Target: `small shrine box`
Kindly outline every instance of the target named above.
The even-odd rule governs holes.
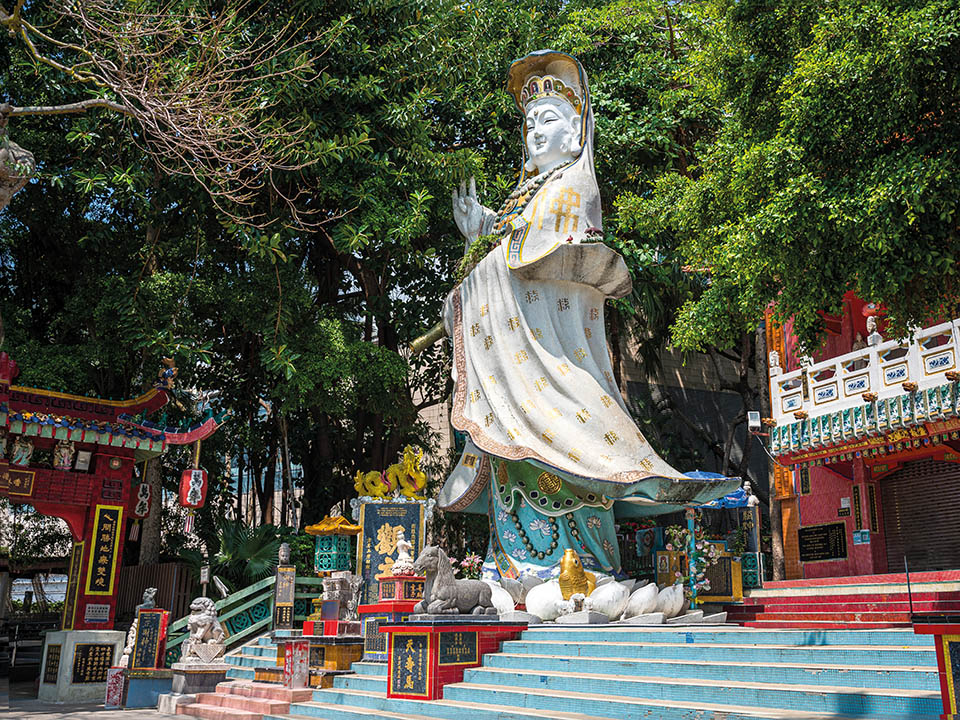
[[[325,688],[332,687],[333,678],[338,675],[349,673],[352,663],[360,660],[363,653],[363,639],[358,636],[305,636],[275,637],[278,646],[277,665],[272,668],[255,668],[255,682],[281,682],[290,687],[308,687]],[[304,662],[306,670],[304,675]]]
[[[425,578],[418,576],[386,576],[379,579],[378,597],[380,602],[389,601],[411,601],[419,602],[423,597]]]

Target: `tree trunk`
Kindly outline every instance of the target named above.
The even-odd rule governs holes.
[[[266,466],[256,472],[255,477],[256,494],[260,510],[260,524],[274,524],[273,512],[276,476],[276,468],[278,453],[278,444],[275,440],[271,442]]]
[[[143,479],[150,487],[152,501],[149,515],[142,520],[142,526],[140,536],[140,546],[139,565],[153,565],[158,564],[161,545],[161,522],[163,497],[162,493],[159,458],[152,458],[146,462],[145,476]]]
[[[776,498],[775,475],[775,461],[771,458],[768,464],[768,488],[769,516],[771,531],[772,571],[773,580],[785,580],[785,565],[780,501]],[[758,327],[756,334],[756,376],[760,397],[760,408],[762,417],[770,417],[772,413],[769,394],[769,380],[768,355],[764,323]]]
[[[292,509],[293,493],[293,488],[290,464],[288,436],[286,418],[281,410],[278,414],[281,436],[282,480],[281,503],[281,523],[284,527],[290,525],[290,513]]]
[[[237,523],[242,525],[244,521],[243,504],[244,478],[246,470],[245,452],[241,451],[238,455],[238,471],[236,503],[235,518]]]

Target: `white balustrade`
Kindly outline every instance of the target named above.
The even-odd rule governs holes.
[[[875,393],[880,400],[905,393],[903,383],[916,383],[918,390],[947,383],[944,373],[957,370],[960,353],[960,318],[916,331],[912,339],[890,340],[810,365],[805,368],[771,376],[771,402],[774,418],[779,426],[796,421],[795,413],[802,411],[809,418],[863,405],[863,393]]]

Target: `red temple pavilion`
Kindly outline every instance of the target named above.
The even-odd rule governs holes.
[[[169,446],[193,443],[210,436],[224,420],[227,413],[211,414],[198,425],[187,429],[158,426],[143,419],[172,400],[172,380],[167,376],[138,398],[117,401],[73,395],[12,384],[20,369],[4,351],[0,355],[0,493],[14,503],[29,504],[42,514],[62,518],[69,526],[73,539],[68,585],[62,619],[62,630],[113,629],[118,588],[117,581],[129,524],[149,514],[152,499],[148,485],[135,485],[133,465],[161,455]]]

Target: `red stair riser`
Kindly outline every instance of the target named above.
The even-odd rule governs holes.
[[[762,612],[910,612],[911,608],[910,603],[808,603],[782,604],[739,606],[725,606],[724,610],[729,613],[740,614],[754,614]],[[913,611],[917,613],[932,613],[939,612],[960,614],[960,603],[952,603],[948,605],[925,602],[914,602]]]
[[[779,621],[814,621],[837,622],[909,622],[910,618],[909,613],[873,613],[867,612],[831,613],[809,612],[791,613],[769,612],[760,614],[746,619],[750,621],[770,620]]]
[[[308,688],[296,689],[290,689],[277,685],[272,685],[264,683],[256,683],[232,681],[218,684],[216,693],[227,693],[238,695],[284,701],[290,703],[311,701],[313,694],[313,690]]]
[[[910,623],[855,622],[818,622],[802,623],[787,621],[752,621],[741,624],[746,627],[777,629],[832,629],[847,630],[870,629],[880,629],[904,627],[909,627]]]
[[[743,601],[744,605],[813,602],[848,602],[852,601],[875,602],[908,602],[910,596],[905,592],[867,592],[863,593],[841,594],[792,595],[753,597],[746,597]],[[912,594],[914,602],[922,601],[931,602],[960,603],[960,591],[948,592],[916,592]]]
[[[246,696],[230,693],[202,693],[197,695],[196,703],[218,706],[264,714],[287,714],[289,710],[289,703],[285,701]]]
[[[204,720],[262,720],[262,714],[196,703],[182,704],[177,706],[177,714],[202,718]]]
[[[891,574],[839,577],[814,578],[776,581],[764,581],[764,588],[771,589],[840,585],[855,585],[905,583],[907,578],[905,573]],[[910,577],[911,583],[960,581],[960,570],[947,570],[911,573]]]

